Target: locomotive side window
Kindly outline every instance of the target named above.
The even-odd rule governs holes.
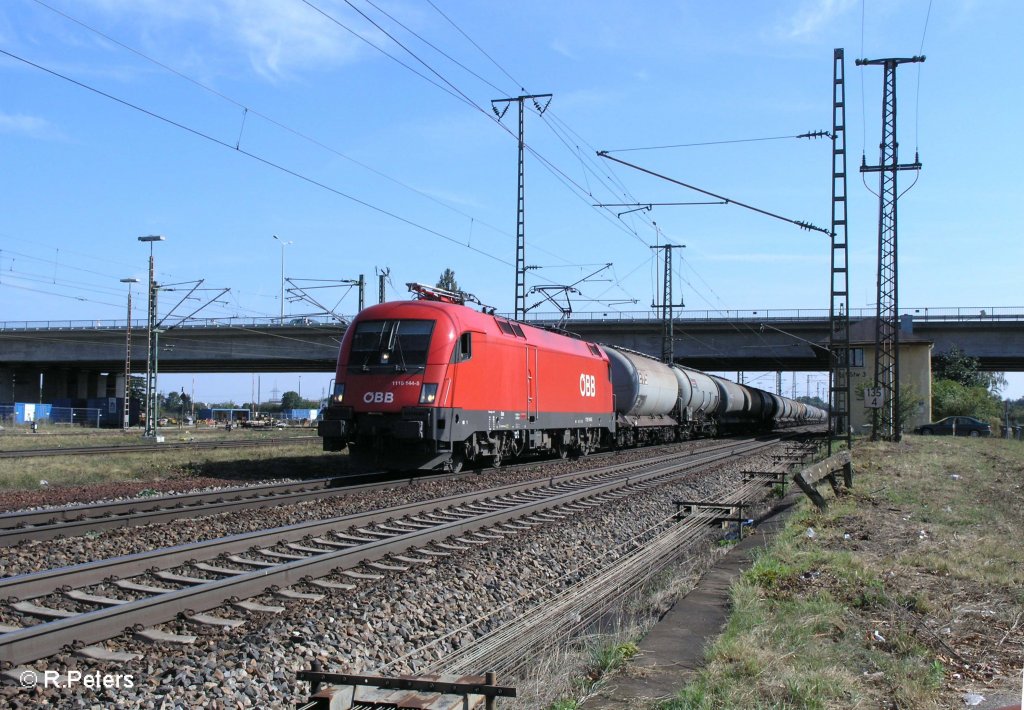
[[[464,361],[469,360],[472,356],[472,332],[466,332],[461,335],[455,355],[455,361]]]
[[[423,369],[427,363],[427,356],[434,322],[425,320],[398,320],[394,321],[362,321],[358,323],[353,337],[348,372],[409,372]]]

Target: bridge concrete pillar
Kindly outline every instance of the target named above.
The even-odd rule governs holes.
[[[111,373],[107,379],[107,392],[106,396],[121,398],[124,398],[125,394],[125,377],[123,372],[119,373]]]
[[[86,399],[99,398],[106,395],[106,374],[101,372],[84,373],[87,376],[79,378],[79,382],[85,381],[85,393]],[[81,383],[79,386],[81,390]]]
[[[71,373],[70,391],[73,392],[72,396],[77,399],[86,399],[97,396],[98,390],[98,372],[79,370]]]

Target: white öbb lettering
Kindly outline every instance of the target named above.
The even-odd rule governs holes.
[[[596,378],[594,375],[580,374],[579,383],[580,394],[585,397],[596,397]]]
[[[392,392],[366,392],[363,397],[364,403],[388,404],[393,403],[394,395]]]

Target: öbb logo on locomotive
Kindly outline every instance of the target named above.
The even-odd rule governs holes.
[[[580,394],[585,397],[596,397],[597,393],[596,376],[581,373],[579,380]]]
[[[364,403],[389,404],[393,403],[394,399],[394,392],[369,391],[364,394],[363,399]]]

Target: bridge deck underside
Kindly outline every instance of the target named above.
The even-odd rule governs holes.
[[[344,327],[281,327],[269,328],[195,327],[168,332],[160,337],[159,370],[166,373],[299,372],[333,372]],[[677,321],[675,327],[675,360],[681,364],[708,371],[820,371],[828,368],[827,352],[828,322],[823,319],[763,321],[785,332],[759,328],[758,321]],[[40,368],[62,367],[103,372],[120,372],[124,369],[125,335],[124,329],[0,330],[0,368]],[[979,358],[981,369],[997,371],[1024,371],[1024,320],[982,322],[914,322],[914,334],[934,343],[934,353],[947,352],[955,346],[970,356]],[[587,340],[628,348],[656,356],[661,352],[661,324],[657,321],[570,321],[570,330]],[[145,369],[146,331],[133,330],[132,370],[139,373]],[[851,342],[851,348],[870,347],[868,343]]]

